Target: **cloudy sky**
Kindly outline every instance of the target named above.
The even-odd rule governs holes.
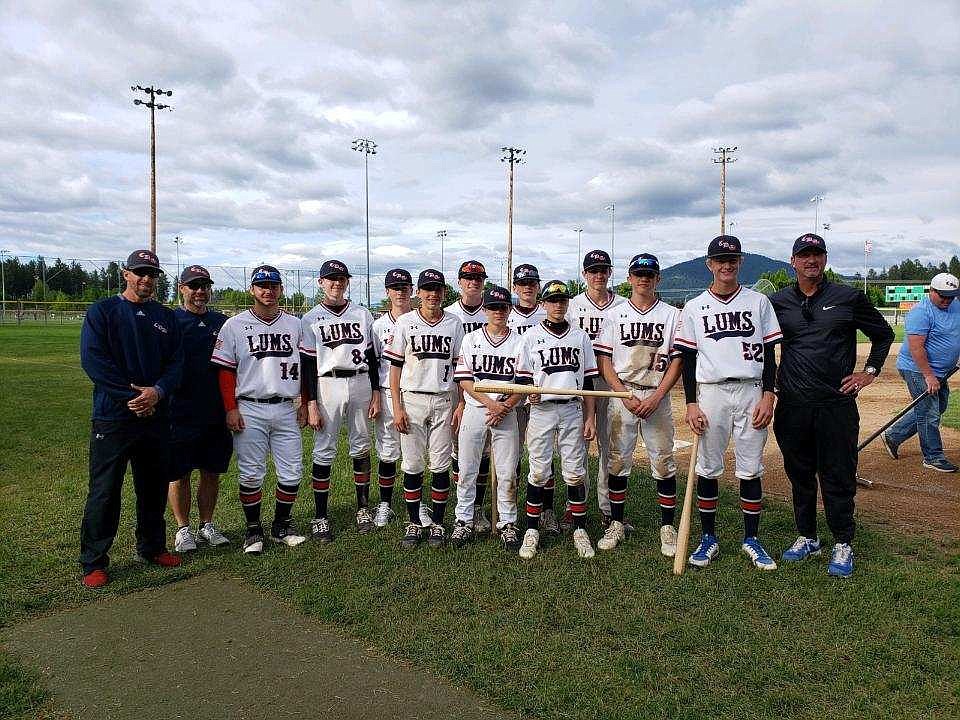
[[[582,249],[611,246],[610,202],[615,204],[615,257],[620,270],[633,252],[654,251],[665,265],[699,256],[719,229],[719,166],[712,163],[714,146],[739,146],[728,176],[728,218],[747,249],[783,259],[793,238],[815,225],[814,195],[823,195],[821,215],[833,267],[849,273],[863,267],[863,241],[873,239],[875,267],[909,256],[937,262],[960,250],[960,6],[953,0],[916,2],[607,2],[285,2],[262,2],[0,2],[0,246],[17,254],[103,259],[149,243],[149,115],[133,101],[132,83],[173,89],[173,112],[158,115],[158,249],[163,261],[175,269],[174,234],[183,234],[182,261],[236,267],[266,261],[288,268],[315,268],[332,256],[360,269],[365,262],[363,156],[351,150],[352,139],[367,136],[378,144],[369,166],[372,274],[400,264],[413,271],[441,264],[437,230],[447,229],[444,266],[449,275],[459,260],[477,256],[498,279],[506,238],[506,166],[498,149],[506,144],[524,148],[527,162],[517,167],[513,262],[535,262],[543,275],[570,277],[577,266],[577,227],[582,227]],[[228,284],[238,271],[216,268],[217,280]]]

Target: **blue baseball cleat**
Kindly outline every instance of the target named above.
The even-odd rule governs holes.
[[[782,560],[785,562],[798,562],[808,558],[821,555],[822,546],[819,540],[808,538],[804,536],[799,536],[789,548],[782,553]]]
[[[744,539],[741,547],[743,552],[750,558],[754,566],[761,570],[776,570],[777,566],[775,562],[766,551],[755,536],[751,536]]]
[[[709,534],[703,534],[701,538],[700,543],[696,549],[689,557],[689,563],[694,566],[699,567],[707,567],[710,563],[719,553],[719,546],[716,536]]]
[[[852,547],[848,544],[844,543],[838,543],[834,545],[830,562],[828,568],[828,573],[830,576],[846,578],[852,576],[854,565],[854,555]]]

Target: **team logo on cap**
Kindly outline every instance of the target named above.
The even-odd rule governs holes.
[[[468,261],[463,264],[460,269],[460,274],[485,274],[485,268],[481,263],[473,261]]]
[[[730,242],[722,239],[717,242],[718,247],[730,250],[735,252],[738,251],[737,246]]]
[[[813,235],[806,235],[801,238],[801,242],[817,245],[822,244],[822,240],[818,237]]]
[[[330,261],[329,266],[330,270],[338,271],[341,272],[346,273],[347,270],[345,266],[339,263],[334,261]]]
[[[567,294],[567,286],[563,283],[558,281],[554,281],[546,285],[543,291],[543,295],[546,296],[557,294]]]
[[[391,280],[406,281],[406,277],[402,273],[398,271],[391,271],[388,275]]]
[[[517,268],[515,275],[517,279],[524,279],[534,277],[537,275],[535,269],[529,266],[522,266]]]
[[[205,276],[209,275],[208,271],[204,268],[199,266],[190,266],[187,270],[187,272],[192,273],[200,274]]]
[[[144,260],[151,261],[153,260],[153,256],[149,253],[145,251],[141,251],[137,253],[137,257]]]
[[[607,262],[607,257],[603,254],[595,251],[591,251],[593,252],[588,253],[588,259],[592,261],[603,262]]]

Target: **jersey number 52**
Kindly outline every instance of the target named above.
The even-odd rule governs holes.
[[[742,343],[743,357],[746,360],[753,360],[759,362],[763,362],[763,345],[759,343],[752,344],[744,342]]]

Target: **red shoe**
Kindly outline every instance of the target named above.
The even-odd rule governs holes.
[[[110,581],[107,572],[102,569],[97,569],[83,575],[82,579],[82,583],[86,588],[95,589],[103,587]]]
[[[147,562],[164,567],[176,567],[181,565],[182,561],[180,556],[165,551],[156,555],[151,558],[147,558]]]

